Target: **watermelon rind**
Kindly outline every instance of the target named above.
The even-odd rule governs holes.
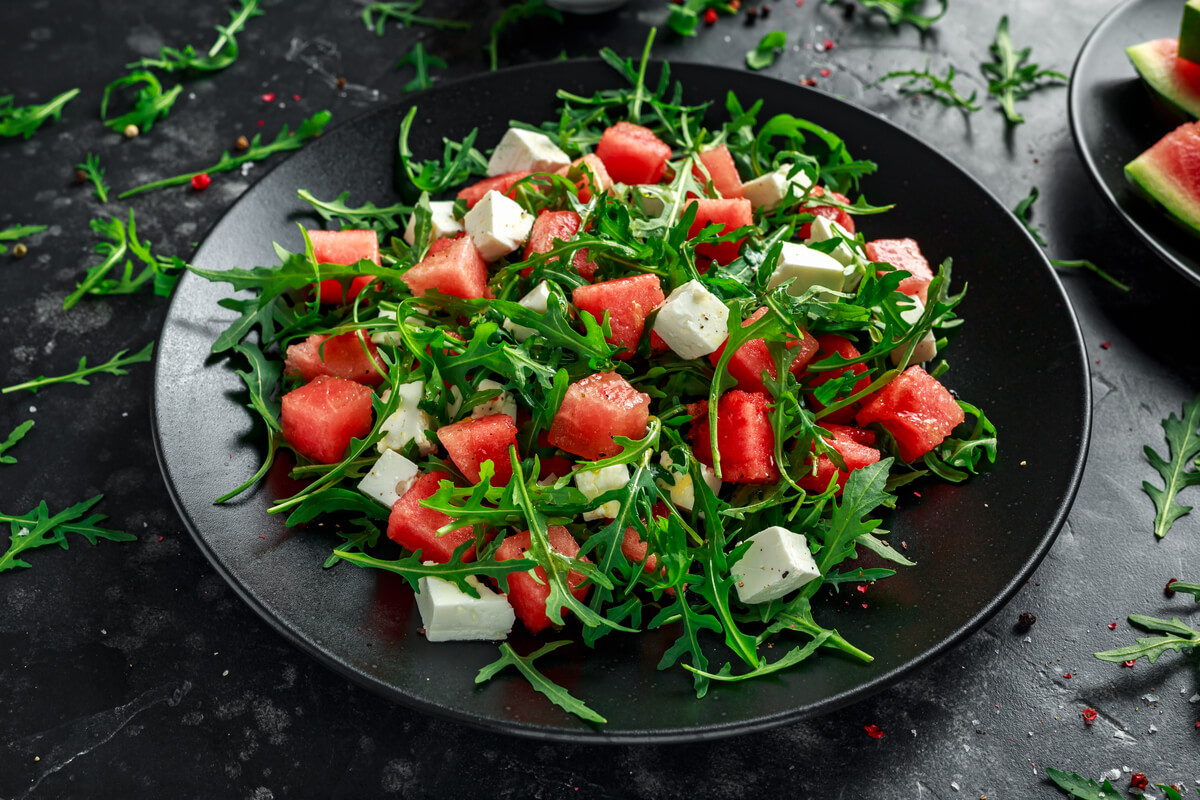
[[[1175,48],[1167,48],[1162,40],[1153,40],[1126,48],[1126,53],[1139,75],[1154,94],[1170,111],[1182,118],[1200,118],[1200,89],[1191,87],[1177,79],[1175,71],[1177,56],[1169,52]],[[1165,41],[1177,42],[1173,39]]]
[[[1178,48],[1178,57],[1200,64],[1200,0],[1189,0],[1184,9],[1181,26]]]
[[[1125,177],[1139,194],[1166,210],[1171,220],[1194,235],[1200,236],[1200,185],[1193,177],[1181,176],[1171,169],[1170,160],[1185,150],[1184,157],[1189,161],[1200,164],[1200,123],[1184,123],[1124,167]]]

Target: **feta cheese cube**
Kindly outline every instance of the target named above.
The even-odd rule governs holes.
[[[779,598],[817,578],[820,574],[805,537],[779,526],[771,526],[750,537],[751,546],[739,561],[729,568],[736,581],[736,588],[740,600],[746,604],[760,603]]]
[[[425,385],[423,380],[400,385],[399,392],[401,397],[398,409],[380,425],[384,435],[376,445],[381,453],[389,449],[400,451],[411,441],[415,441],[421,454],[426,455],[436,450],[436,446],[426,436],[425,431],[432,428],[433,424],[428,414],[419,408],[419,403],[423,396]],[[380,398],[386,403],[390,398],[391,389],[387,389]]]
[[[855,236],[837,223],[824,217],[817,216],[813,221],[810,228],[810,234],[806,244],[828,241],[839,237],[843,237],[851,242],[855,242]],[[852,266],[857,259],[865,258],[856,242],[852,247],[843,241],[829,254],[844,267]]]
[[[534,172],[554,172],[559,169],[570,165],[571,159],[547,135],[529,130],[510,128],[503,136],[490,157],[487,168],[487,176],[493,177],[513,172],[523,171]]]
[[[775,209],[788,195],[789,187],[793,187],[791,193],[793,197],[797,198],[803,195],[811,185],[811,179],[801,170],[797,170],[795,175],[789,178],[787,173],[796,168],[794,164],[785,164],[777,169],[743,184],[743,196],[751,202],[753,208],[767,210]]]
[[[471,597],[451,582],[436,577],[424,576],[419,579],[416,599],[426,637],[429,642],[453,641],[504,640],[515,623],[515,614],[506,596],[494,591],[471,575],[465,579],[479,594],[478,598]]]
[[[473,419],[494,414],[505,414],[515,419],[517,415],[517,403],[511,392],[504,391],[501,384],[489,379],[483,379],[477,386],[478,391],[487,391],[500,390],[500,395],[492,400],[486,401],[472,408],[471,415]]]
[[[660,464],[670,470],[674,479],[674,485],[670,484],[666,481],[659,480],[658,484],[661,488],[669,489],[669,494],[672,504],[678,508],[691,511],[695,502],[695,488],[690,472],[685,472],[680,468],[672,469],[674,463],[668,452],[664,451],[660,455]],[[713,468],[700,464],[701,473],[705,482],[713,493],[719,493],[722,483],[717,477]]]
[[[936,340],[931,331],[927,331],[925,335],[919,340],[913,352],[911,363],[925,362],[933,359],[937,354]],[[910,297],[912,305],[902,310],[900,314],[901,318],[910,325],[915,325],[924,312],[925,307],[918,297]],[[898,346],[889,353],[893,365],[898,365],[903,357],[905,346]]]
[[[464,231],[462,225],[454,216],[453,211],[455,203],[451,201],[431,201],[430,205],[431,213],[431,228],[430,241]],[[415,211],[409,220],[403,238],[411,247],[415,243],[416,215]]]
[[[627,465],[621,464],[605,467],[598,470],[589,470],[576,473],[574,480],[576,486],[590,501],[609,491],[620,489],[627,485],[630,477]],[[619,501],[609,501],[593,511],[583,512],[583,520],[591,520],[605,518],[614,519],[620,512],[621,507]]]
[[[680,358],[693,359],[713,353],[728,337],[728,309],[720,299],[710,292],[698,280],[692,280],[673,290],[659,309],[653,329]]]
[[[794,279],[787,292],[793,296],[801,296],[812,287],[818,286],[840,292],[844,287],[844,266],[829,255],[800,244],[785,242],[782,246],[782,252],[777,266],[768,282],[768,292],[789,280]]]
[[[543,281],[521,299],[518,304],[540,314],[546,314],[550,290],[547,282]],[[510,320],[506,319],[503,324],[504,328],[512,332],[517,340],[522,342],[535,333],[534,329],[515,324]]]
[[[390,509],[394,504],[415,482],[418,476],[418,466],[396,451],[386,448],[375,464],[367,474],[358,484],[359,491]]]
[[[525,211],[516,201],[491,189],[464,217],[465,229],[483,258],[490,263],[516,250],[528,239],[535,218]]]

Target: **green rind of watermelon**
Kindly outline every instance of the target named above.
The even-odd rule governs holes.
[[[1167,211],[1171,220],[1195,235],[1200,236],[1200,123],[1184,123],[1124,167],[1125,177],[1139,194],[1160,205]]]
[[[1126,48],[1127,55],[1142,79],[1155,95],[1169,110],[1183,118],[1200,118],[1200,65],[1179,58],[1177,54],[1178,40],[1166,38],[1146,42]]]
[[[1178,57],[1193,62],[1200,62],[1200,0],[1189,0],[1184,9],[1178,46]]]

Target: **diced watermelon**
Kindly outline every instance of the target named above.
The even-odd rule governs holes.
[[[604,131],[596,150],[597,155],[614,181],[630,185],[639,184],[656,184],[662,179],[672,149],[647,128],[622,121]]]
[[[842,209],[834,206],[815,206],[799,209],[803,212],[826,218],[838,224],[850,234],[854,234],[856,230],[853,218],[849,213]],[[799,240],[807,239],[811,234],[811,222],[806,222],[799,227],[796,235]],[[849,198],[839,192],[829,192],[831,197],[841,203],[850,204]],[[823,187],[818,186],[811,188],[810,195],[817,197],[823,196],[826,192]]]
[[[326,375],[318,375],[310,382],[285,394],[282,399],[281,420],[283,436],[296,452],[316,462],[331,464],[341,461],[352,438],[364,438],[372,429],[372,390],[368,387],[352,381]]]
[[[489,295],[487,265],[468,236],[449,240],[449,244],[435,252],[431,249],[424,259],[407,271],[401,278],[416,297],[422,297],[428,290],[435,289],[443,293],[466,299],[481,298]]]
[[[747,341],[731,356],[727,366],[727,371],[737,382],[737,388],[751,392],[767,392],[762,376],[764,370],[774,379],[777,375],[776,366],[770,355],[765,339],[760,338]],[[800,348],[795,354],[789,371],[798,379],[819,348],[816,338],[806,332],[801,342],[790,340],[787,345],[789,349]],[[762,307],[742,322],[742,327],[746,327],[761,318],[767,311],[767,307]],[[711,363],[716,366],[725,349],[725,342],[715,352],[709,355]]]
[[[826,334],[817,338],[818,348],[816,355],[811,363],[816,365],[829,356],[835,354],[847,359],[857,358],[861,354],[851,341],[842,336],[834,334]],[[811,372],[806,384],[810,389],[814,389],[848,372],[864,375],[854,384],[852,394],[856,393],[866,388],[870,383],[866,365],[860,363],[838,369]],[[852,422],[861,403],[859,401],[826,415],[825,421],[837,424],[846,424]],[[810,394],[808,399],[810,408],[814,411],[821,411],[826,406]]]
[[[550,626],[551,622],[546,612],[546,606],[550,593],[550,586],[544,567],[538,566],[527,572],[514,572],[507,576],[509,590],[507,597],[517,616],[531,633],[536,634]],[[499,561],[525,557],[531,543],[531,536],[528,530],[520,534],[506,538],[496,551],[495,558]],[[576,557],[580,546],[563,526],[549,526],[547,532],[550,545],[553,550],[569,557]],[[585,576],[574,570],[569,570],[567,584],[573,596],[581,601],[586,597],[588,589],[582,585]],[[591,562],[585,557],[579,560]]]
[[[383,366],[376,347],[361,331],[352,331],[331,337],[318,334],[310,335],[305,341],[287,346],[286,354],[286,371],[290,374],[298,374],[305,382],[310,381],[319,375],[328,375],[358,382],[371,386],[378,386],[384,381],[384,374],[380,372],[376,365]]]
[[[527,171],[518,171],[484,179],[460,190],[457,194],[457,198],[465,200],[468,209],[473,208],[483,197],[489,191],[494,190],[515,199],[513,187],[517,182],[531,174]]]
[[[653,572],[657,566],[657,556],[652,553],[648,553],[649,545],[641,536],[636,527],[630,526],[625,531],[621,545],[621,552],[628,561],[635,565],[644,561],[644,571]],[[660,500],[653,505],[652,512],[653,517],[658,518],[666,517],[670,513],[665,503]]]
[[[902,279],[899,285],[899,291],[907,295],[919,298],[923,305],[927,305],[927,291],[934,274],[927,260],[922,254],[917,242],[909,237],[902,239],[883,239],[867,242],[865,246],[866,255],[871,261],[888,263],[897,269],[909,272],[910,276]]]
[[[438,490],[439,482],[451,480],[451,476],[442,470],[420,475],[408,491],[395,502],[389,517],[387,532],[388,537],[410,551],[421,550],[422,560],[431,560],[440,563],[449,563],[455,548],[474,538],[472,527],[468,525],[454,529],[441,536],[437,536],[438,529],[454,520],[450,517],[438,511],[421,506],[420,502],[431,496]],[[474,559],[474,545],[465,551],[461,561],[470,561]]]
[[[862,427],[876,421],[894,437],[900,457],[911,463],[939,445],[965,418],[964,411],[946,388],[919,366],[915,365],[907,369],[873,397],[857,414],[857,421]]]
[[[440,237],[431,242],[427,251],[427,255],[437,254],[454,246],[457,241],[464,238],[468,238],[466,233],[461,232],[452,236]]]
[[[711,224],[720,224],[722,235],[730,233],[740,227],[753,225],[753,209],[749,200],[743,198],[718,200],[710,199],[694,199],[689,201],[688,206],[695,204],[697,208],[696,217],[689,230],[689,238],[695,237],[705,227]],[[696,247],[696,255],[708,257],[721,264],[727,264],[737,258],[743,239],[713,244],[703,244]]]
[[[769,397],[762,393],[731,390],[720,397],[717,410],[718,448],[721,460],[722,480],[735,483],[760,484],[774,483],[781,477],[774,457],[775,441],[769,418]],[[712,467],[711,438],[706,401],[688,405],[688,410],[694,416],[689,434],[694,453],[701,462]]]
[[[593,154],[587,154],[573,161],[571,165],[558,170],[557,174],[563,175],[574,181],[578,189],[579,200],[583,202],[589,202],[592,196],[592,189],[601,194],[608,191],[613,186],[613,180],[601,159]]]
[[[797,481],[806,491],[817,493],[824,491],[835,474],[838,487],[837,494],[841,494],[850,472],[877,462],[880,458],[880,451],[868,445],[874,444],[875,436],[873,432],[862,429],[826,423],[821,423],[833,436],[826,440],[832,448],[840,454],[846,466],[846,471],[838,469],[827,455],[818,456],[815,473],[807,473]],[[812,464],[811,456],[807,463]]]
[[[666,300],[658,276],[645,274],[630,277],[616,279],[579,287],[573,290],[572,301],[578,310],[589,312],[598,322],[603,320],[604,312],[608,312],[612,336],[607,338],[607,342],[627,348],[615,358],[628,359],[634,355],[643,332],[646,317]]]
[[[378,265],[380,261],[377,233],[372,230],[347,230],[338,231],[308,230],[306,232],[313,247],[314,260],[319,264],[352,265],[363,259],[367,259]],[[343,303],[344,286],[337,278],[320,281],[319,292],[319,302],[323,304]],[[352,278],[345,302],[353,301],[372,280],[373,276],[365,275]]]
[[[699,155],[699,160],[707,170],[714,187],[723,199],[743,198],[742,182],[727,146],[723,144],[718,147],[702,151]],[[700,169],[694,165],[693,173],[697,180],[703,184],[706,180]]]
[[[547,439],[551,445],[588,460],[596,460],[618,454],[623,449],[614,442],[614,436],[622,436],[635,440],[644,437],[648,423],[650,396],[637,390],[618,374],[610,372],[593,374],[571,384],[553,421]]]
[[[446,449],[451,460],[472,484],[479,483],[482,463],[491,459],[495,471],[490,481],[493,486],[506,486],[512,478],[512,464],[509,454],[509,446],[517,445],[517,429],[513,418],[505,414],[490,414],[482,417],[467,419],[438,429],[437,436]]]
[[[570,210],[560,211],[542,210],[536,218],[523,254],[523,259],[527,260],[535,253],[543,253],[550,250],[555,240],[572,241],[580,230],[581,218],[576,212]],[[581,276],[590,281],[596,269],[596,265],[588,261],[587,250],[583,249],[575,253],[572,263]],[[522,277],[528,277],[532,271],[533,267],[527,267],[521,271]]]

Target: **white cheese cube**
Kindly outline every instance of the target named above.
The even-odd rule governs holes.
[[[547,314],[547,307],[550,290],[547,282],[543,281],[521,299],[518,304],[540,314]],[[512,332],[517,340],[522,342],[534,333],[534,329],[515,324],[510,320],[506,319],[503,324],[504,328]]]
[[[462,225],[454,216],[453,212],[455,203],[451,201],[431,201],[430,205],[431,213],[431,228],[430,241],[464,231]],[[415,245],[416,212],[409,219],[403,238],[410,246]]]
[[[425,430],[432,428],[432,421],[427,413],[419,409],[419,403],[423,396],[425,384],[422,380],[400,385],[399,390],[401,399],[397,410],[382,423],[381,430],[385,433],[376,446],[381,453],[388,449],[400,451],[411,441],[415,441],[421,454],[426,455],[436,450],[436,446],[426,437]],[[390,399],[390,388],[381,396],[385,403]]]
[[[474,576],[465,578],[480,596],[475,598],[462,591],[453,583],[436,577],[424,576],[419,579],[416,599],[427,641],[431,642],[505,639],[515,623],[515,614],[506,596],[493,591]]]
[[[486,401],[472,408],[471,415],[473,419],[494,414],[505,414],[515,419],[517,415],[517,403],[511,392],[503,391],[501,383],[488,379],[484,379],[478,384],[477,391],[487,391],[500,390],[500,395],[492,400]]]
[[[523,171],[534,172],[554,172],[559,169],[570,165],[571,159],[547,135],[529,130],[510,128],[503,136],[490,157],[487,168],[487,176],[493,177],[513,172]]]
[[[855,237],[837,223],[824,217],[818,216],[813,221],[810,228],[810,234],[805,244],[822,242],[842,237],[851,242],[855,242]],[[829,254],[845,268],[854,264],[857,258],[865,258],[856,244],[852,247],[843,241]]]
[[[811,185],[811,181],[802,170],[798,170],[790,179],[787,173],[796,167],[792,164],[785,164],[779,168],[743,184],[743,196],[751,202],[753,209],[774,210],[788,195],[789,187],[794,187],[791,193],[794,198],[798,198],[804,194]]]
[[[661,480],[657,482],[661,488],[669,489],[669,494],[672,504],[678,508],[691,511],[694,506],[695,500],[695,492],[693,480],[690,473],[677,469],[670,469],[674,463],[667,452],[663,451],[660,456],[660,465],[669,468],[674,479],[673,485]],[[715,470],[707,465],[699,464],[704,481],[713,493],[718,493],[722,485],[722,481],[716,477]]]
[[[491,189],[464,217],[465,229],[483,258],[490,263],[516,250],[528,240],[535,218],[525,211],[516,201]]]
[[[845,278],[843,265],[829,255],[800,244],[785,242],[782,246],[782,250],[778,265],[768,281],[768,291],[774,289],[788,280],[795,279],[788,289],[788,294],[799,297],[815,285],[838,291],[842,290]]]
[[[605,467],[599,470],[589,470],[576,473],[574,480],[576,486],[590,501],[609,491],[620,489],[627,485],[630,477],[627,465],[621,464]],[[609,501],[593,511],[583,512],[583,520],[591,520],[605,518],[614,519],[620,512],[620,503],[616,501]]]
[[[919,340],[913,352],[911,363],[925,362],[933,359],[937,354],[936,340],[931,331],[927,331],[925,335]],[[926,308],[917,297],[910,297],[913,306],[901,310],[900,317],[910,325],[916,325]],[[905,346],[898,346],[889,353],[893,365],[898,365],[904,354]]]
[[[359,491],[389,508],[414,484],[418,476],[418,466],[394,450],[386,449],[368,473],[358,484]]]
[[[693,359],[710,354],[719,348],[728,336],[728,309],[720,299],[710,292],[698,280],[692,280],[673,290],[659,309],[653,329],[680,358]]]
[[[749,604],[766,602],[781,597],[817,578],[820,574],[805,537],[779,526],[772,526],[750,537],[751,546],[739,561],[729,568],[736,581],[736,588],[740,601]]]

